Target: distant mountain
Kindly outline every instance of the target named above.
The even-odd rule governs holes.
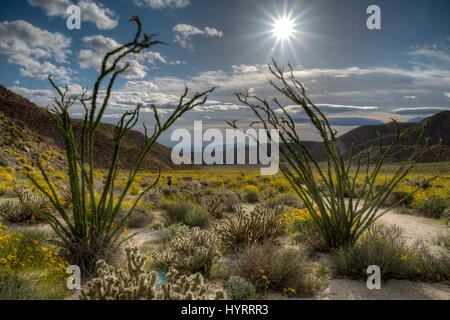
[[[35,136],[38,141],[45,143],[61,151],[65,149],[63,138],[49,117],[45,109],[38,106],[28,100],[0,85],[0,111],[4,116],[17,125],[25,129]],[[114,146],[113,135],[114,126],[110,124],[101,123],[98,128],[94,140],[94,161],[96,166],[100,168],[106,168],[110,163]],[[119,158],[121,168],[126,169],[131,168],[138,153],[144,145],[145,140],[145,136],[141,133],[137,131],[129,131],[125,136],[122,142]],[[143,162],[142,169],[149,170],[156,170],[159,166],[163,169],[168,169],[175,168],[171,160],[171,150],[156,142],[152,149]],[[72,119],[75,136],[79,138],[81,136],[82,120],[78,119]],[[177,169],[197,168],[195,166],[177,166]]]
[[[427,118],[419,122],[399,123],[399,128],[409,130],[408,134],[402,137],[392,152],[386,160],[389,162],[399,162],[405,159],[413,153],[417,139],[425,126],[424,138],[428,138],[428,146],[423,158],[422,162],[429,162],[450,161],[450,111],[444,111]],[[337,139],[344,154],[348,157],[350,153],[352,142],[354,145],[354,153],[367,152],[372,147],[377,147],[379,144],[378,132],[381,136],[381,140],[384,147],[388,145],[395,139],[396,129],[394,123],[392,122],[386,124],[380,125],[361,126],[344,134]],[[326,154],[321,144],[313,148],[311,152],[317,161],[326,161]],[[440,147],[431,147],[440,144]]]
[[[390,163],[394,163],[402,161],[408,158],[415,149],[417,139],[422,131],[423,126],[427,125],[423,136],[429,139],[425,154],[421,161],[426,162],[433,162],[450,161],[450,111],[444,111],[440,113],[424,119],[419,122],[399,123],[400,130],[408,129],[409,133],[403,136],[387,158],[386,161]],[[383,146],[387,146],[394,140],[396,132],[396,128],[393,122],[385,124],[360,126],[340,136],[337,141],[346,159],[349,157],[352,144],[354,144],[354,154],[365,153],[372,147],[379,147],[379,142],[378,133],[381,134]],[[327,160],[327,156],[323,146],[322,142],[312,141],[304,141],[302,142],[317,161],[322,162]],[[245,153],[245,163],[248,163],[248,158],[249,146],[236,146],[234,149],[234,158],[237,159],[237,154]],[[227,151],[229,152],[232,146],[223,149],[225,159]],[[371,155],[375,155],[378,150],[374,148]],[[440,146],[432,147],[439,144],[440,142]],[[269,151],[271,147],[266,147]]]

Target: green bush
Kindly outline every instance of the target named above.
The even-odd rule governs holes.
[[[166,221],[166,224],[169,225],[175,223],[183,223],[189,226],[194,227],[198,227],[205,228],[209,226],[212,220],[212,216],[208,212],[207,210],[200,206],[196,206],[190,202],[178,199],[173,200],[165,200],[161,202],[160,207],[163,211],[163,215]]]
[[[211,224],[212,218],[212,217],[207,210],[202,207],[198,206],[196,206],[187,212],[187,213],[184,220],[185,224],[191,227],[195,227],[206,228]]]
[[[254,203],[258,202],[259,198],[258,192],[257,192],[254,190],[246,190],[245,192],[244,199],[249,203]]]
[[[398,202],[398,201],[402,200],[400,204],[405,206],[407,207],[411,207],[414,196],[414,195],[415,194],[404,191],[394,191],[393,190],[392,195],[394,199],[394,203]]]
[[[222,203],[225,207],[225,211],[229,212],[233,212],[235,207],[239,204],[240,200],[239,197],[234,191],[225,189],[221,189],[213,196],[220,199],[221,199]]]
[[[421,199],[415,203],[414,202],[413,208],[428,217],[438,219],[442,217],[444,213],[448,206],[448,201],[445,199],[437,195],[432,195],[427,198]]]
[[[381,268],[381,278],[384,282],[389,279],[403,279],[433,281],[442,281],[450,279],[450,258],[445,255],[438,257],[433,256],[423,244],[418,242],[411,246],[407,246],[401,237],[401,233],[400,229],[394,226],[386,226],[374,225],[367,231],[353,247],[336,250],[333,255],[337,274],[356,279],[366,279],[367,275],[366,270],[368,266],[375,265]]]
[[[150,213],[148,213],[142,210],[135,210],[134,214],[128,218],[126,226],[129,228],[142,228],[146,227],[154,221],[154,215]]]
[[[289,295],[293,295],[306,296],[314,294],[324,287],[328,281],[328,268],[309,263],[301,252],[296,249],[290,248],[287,249],[271,243],[266,243],[262,245],[255,245],[249,248],[241,254],[236,265],[236,274],[243,277],[252,283],[256,291],[264,294],[270,291],[280,292]]]
[[[0,270],[0,300],[29,300],[40,299],[39,293],[36,289],[35,283],[33,281],[26,279],[20,275],[7,272]]]
[[[177,199],[175,200],[163,200],[160,205],[160,207],[163,211],[163,215],[166,221],[167,226],[168,225],[176,223],[184,223],[187,213],[194,208],[194,204],[181,200]]]
[[[288,207],[303,208],[304,206],[302,201],[296,196],[292,194],[282,194],[277,196],[274,198],[266,200],[263,205],[268,208],[274,208],[280,206]]]
[[[229,297],[233,300],[241,300],[248,299],[252,298],[255,294],[255,290],[253,286],[250,282],[243,278],[239,276],[231,276],[228,280],[226,290]]]
[[[446,233],[448,234],[440,234],[433,239],[433,244],[440,246],[447,249],[448,250],[450,250],[450,233]]]

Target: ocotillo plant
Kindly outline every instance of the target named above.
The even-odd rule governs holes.
[[[159,177],[136,197],[134,204],[124,216],[119,215],[122,203],[128,192],[143,161],[161,134],[186,112],[206,102],[208,96],[215,88],[194,95],[190,98],[186,98],[190,90],[186,87],[175,109],[164,121],[160,118],[156,107],[152,105],[155,124],[151,136],[144,123],[146,140],[141,150],[137,155],[133,167],[129,170],[127,184],[118,196],[114,195],[116,179],[119,173],[119,149],[124,135],[135,126],[139,119],[141,104],[131,111],[124,113],[115,127],[113,135],[114,145],[111,162],[105,177],[104,185],[99,198],[96,198],[94,184],[94,138],[96,130],[101,121],[110,99],[113,86],[117,77],[128,69],[129,63],[121,63],[123,59],[132,54],[140,54],[143,50],[163,42],[153,39],[154,35],[144,34],[141,40],[141,22],[136,16],[129,20],[137,23],[137,32],[133,40],[107,53],[103,58],[100,75],[96,81],[91,96],[87,98],[87,90],[85,90],[79,100],[85,111],[85,115],[80,139],[75,137],[68,110],[75,102],[74,97],[68,97],[68,88],[62,89],[55,84],[51,77],[48,78],[58,95],[52,108],[47,110],[49,115],[64,138],[72,199],[72,216],[67,213],[58,198],[58,194],[38,159],[37,164],[44,178],[45,183],[37,181],[30,173],[29,177],[38,189],[49,198],[56,211],[56,216],[42,212],[41,214],[54,230],[64,245],[71,263],[78,265],[87,272],[93,271],[97,260],[107,257],[112,250],[121,244],[120,236],[127,221],[141,197],[158,182]],[[106,82],[105,98],[99,102],[100,87]]]
[[[285,72],[273,59],[273,64],[269,66],[270,71],[276,80],[269,82],[273,87],[293,104],[301,107],[320,134],[327,157],[326,165],[322,168],[299,137],[294,119],[276,97],[271,101],[246,93],[236,93],[237,97],[240,102],[251,108],[258,120],[250,124],[263,126],[270,133],[269,129],[278,129],[281,142],[280,151],[285,160],[280,163],[280,169],[292,187],[303,202],[317,225],[328,249],[353,245],[358,239],[374,222],[392,207],[380,211],[380,207],[419,159],[419,152],[415,153],[401,164],[391,179],[386,179],[384,183],[375,190],[376,179],[386,158],[400,139],[406,132],[400,130],[398,124],[394,121],[397,130],[395,137],[390,145],[383,147],[379,135],[379,149],[372,164],[371,152],[355,154],[352,146],[349,158],[345,159],[336,139],[337,133],[331,126],[325,115],[307,96],[303,84],[295,78],[290,64],[290,72]],[[357,181],[361,173],[365,177],[362,185],[357,190]],[[352,176],[350,172],[352,164],[356,164],[356,170]],[[228,122],[232,127],[237,128],[236,122]],[[423,130],[416,144],[422,140]],[[399,204],[402,200],[392,206]]]

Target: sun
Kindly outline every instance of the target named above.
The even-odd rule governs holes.
[[[278,40],[286,40],[290,38],[294,35],[295,31],[295,25],[293,20],[288,16],[284,16],[275,21],[273,27],[273,33]]]

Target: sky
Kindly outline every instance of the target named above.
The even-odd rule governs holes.
[[[277,94],[268,82],[272,79],[267,66],[273,57],[279,64],[292,64],[296,78],[304,84],[312,101],[323,110],[340,134],[359,126],[386,123],[392,118],[402,122],[415,121],[450,108],[450,2],[446,0],[389,1],[383,0],[300,0],[294,1],[272,0],[102,0],[2,0],[0,14],[0,84],[42,106],[50,104],[56,95],[46,78],[50,74],[61,87],[68,85],[73,94],[78,94],[82,88],[91,89],[97,77],[101,59],[106,52],[133,39],[136,29],[135,24],[128,22],[130,16],[139,15],[145,33],[158,35],[155,39],[168,43],[149,48],[142,55],[129,57],[130,67],[116,82],[112,99],[103,120],[115,124],[119,116],[139,103],[143,104],[142,119],[149,125],[154,121],[148,105],[155,104],[163,115],[169,115],[186,85],[194,92],[217,87],[206,104],[187,113],[171,129],[184,128],[192,130],[194,121],[203,121],[203,128],[227,129],[226,121],[238,119],[239,123],[246,124],[254,120],[251,111],[237,101],[234,93],[247,90],[261,97],[274,98]],[[319,140],[318,135],[311,127],[298,107],[285,100],[281,100],[298,122],[300,137],[305,140]],[[67,28],[66,8],[77,4],[81,13],[81,29]],[[370,4],[380,7],[381,29],[370,30],[365,23],[371,14],[366,12]],[[161,143],[173,147],[170,131],[160,138]],[[71,110],[72,117],[82,117],[80,106],[74,105]],[[280,21],[286,22],[280,31]],[[143,128],[140,122],[136,128]]]

